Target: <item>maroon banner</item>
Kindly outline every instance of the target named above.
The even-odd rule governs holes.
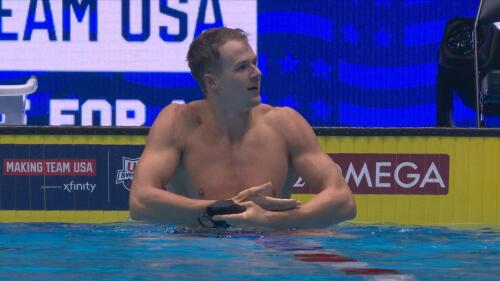
[[[332,159],[337,163],[341,170],[344,178],[354,194],[393,194],[444,195],[448,194],[449,186],[449,155],[445,154],[329,154]],[[314,194],[318,193],[318,187],[310,187],[300,179],[294,185],[294,193],[310,193]]]

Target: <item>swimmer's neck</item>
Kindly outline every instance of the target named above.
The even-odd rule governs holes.
[[[248,108],[242,109],[232,107],[221,103],[212,102],[209,98],[207,101],[208,107],[209,122],[210,126],[214,128],[220,134],[228,136],[230,140],[237,140],[241,138],[248,130],[252,121],[252,108]]]

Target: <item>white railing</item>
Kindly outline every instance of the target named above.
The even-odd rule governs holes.
[[[33,93],[37,90],[38,85],[38,81],[36,77],[32,76],[25,84],[19,85],[0,85],[0,125],[26,125],[26,117],[25,113],[26,109],[26,96]]]

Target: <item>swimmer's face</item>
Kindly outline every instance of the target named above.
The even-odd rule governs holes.
[[[223,101],[228,103],[233,106],[237,107],[250,108],[261,103],[260,90],[260,81],[262,73],[257,66],[257,58],[254,52],[247,42],[232,40],[227,42],[219,48],[220,56],[220,72],[216,77],[217,86],[216,91]]]

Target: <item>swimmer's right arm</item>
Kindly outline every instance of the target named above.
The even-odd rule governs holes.
[[[199,214],[203,213],[208,205],[214,202],[213,200],[201,200],[191,199],[165,190],[164,187],[169,181],[175,171],[180,160],[180,156],[183,148],[182,140],[186,130],[186,127],[182,125],[186,114],[183,105],[179,105],[173,104],[164,109],[159,116],[150,130],[145,148],[136,168],[129,199],[130,216],[134,219],[139,220],[176,224],[197,225],[197,219]]]

